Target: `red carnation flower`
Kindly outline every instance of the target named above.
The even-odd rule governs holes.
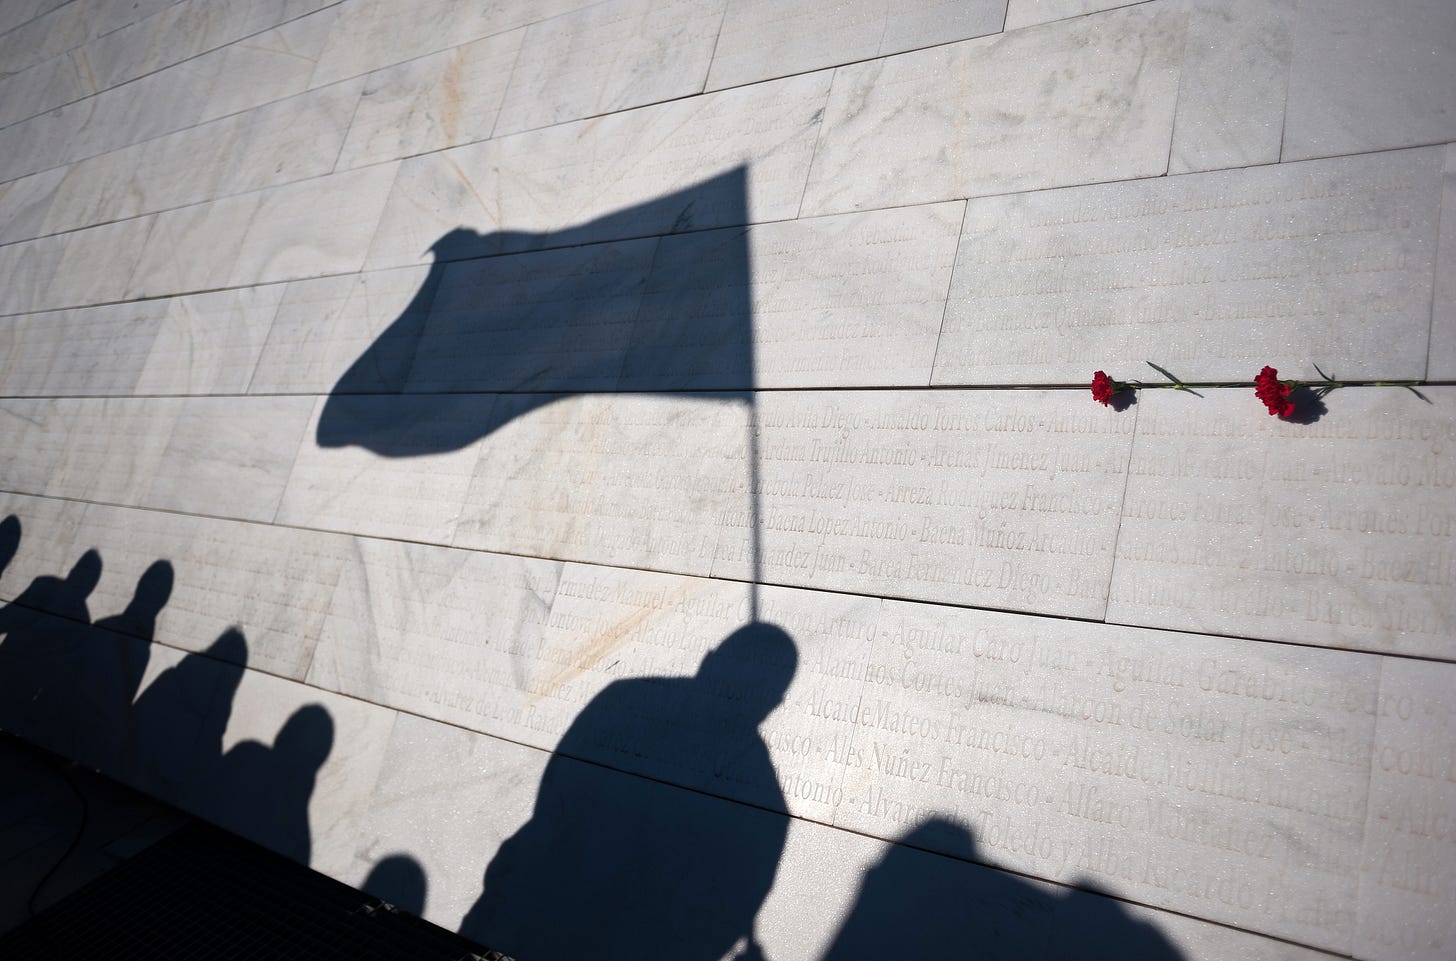
[[[1095,400],[1107,407],[1115,392],[1116,388],[1114,383],[1104,371],[1098,370],[1094,374],[1091,386],[1091,392]]]
[[[1266,365],[1254,379],[1256,396],[1263,402],[1271,416],[1289,417],[1294,413],[1295,404],[1288,399],[1292,389],[1291,385],[1280,381],[1276,369]]]

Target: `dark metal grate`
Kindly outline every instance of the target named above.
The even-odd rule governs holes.
[[[210,826],[198,822],[182,828],[0,938],[0,957],[12,961],[103,958],[109,961],[293,961],[400,961],[510,961],[502,956],[432,924],[397,911],[381,901]]]

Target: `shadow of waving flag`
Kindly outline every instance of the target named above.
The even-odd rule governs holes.
[[[663,197],[555,232],[451,230],[432,244],[433,265],[413,300],[344,373],[326,400],[315,435],[320,447],[360,446],[384,457],[409,457],[461,449],[528,412],[573,394],[620,391],[668,393],[712,402],[751,403],[755,375],[746,227],[700,228],[747,222],[746,170],[740,167]]]

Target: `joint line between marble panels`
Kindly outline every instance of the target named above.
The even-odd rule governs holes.
[[[724,0],[723,7],[717,32],[714,41],[713,48],[707,61],[702,82],[698,89],[699,96],[707,91],[707,86],[716,58],[716,52],[721,39],[721,35],[732,0]]]
[[[830,82],[827,86],[823,101],[818,112],[814,146],[805,169],[804,183],[801,192],[801,197],[795,213],[794,220],[801,219],[804,201],[807,195],[807,189],[811,181],[818,150],[821,143],[827,116],[828,104],[833,92],[839,68],[835,66],[831,75]]]
[[[944,326],[948,312],[949,300],[953,286],[954,279],[959,263],[960,248],[964,238],[964,228],[968,214],[969,200],[962,200],[962,217],[956,236],[956,251],[947,280],[947,284],[942,306],[942,315],[937,334],[936,344],[932,356],[932,361],[927,374],[926,388],[933,387],[935,368],[944,333]]]
[[[321,396],[315,400],[310,411],[310,415],[304,422],[301,433],[295,446],[290,464],[283,483],[278,492],[274,510],[269,516],[267,523],[271,526],[285,526],[278,523],[278,518],[290,483],[297,466],[302,447],[308,440],[310,429],[319,415],[327,397]]]
[[[1377,737],[1385,676],[1386,661],[1382,657],[1377,666],[1378,673],[1375,687],[1376,697],[1376,710],[1372,712],[1368,741],[1370,747],[1365,795],[1364,815],[1361,826],[1359,859],[1363,866],[1365,858],[1365,849],[1367,841],[1366,831],[1370,823],[1372,793],[1377,750]],[[1356,874],[1354,888],[1351,899],[1355,917],[1354,932],[1351,938],[1351,947],[1353,956],[1353,942],[1358,940],[1360,924],[1361,889],[1367,870],[1358,870]]]
[[[1117,547],[1119,543],[1126,498],[1131,478],[1131,466],[1138,438],[1137,426],[1139,413],[1139,404],[1133,403],[1133,422],[1126,464],[1124,470],[1124,487],[1119,504],[1116,528],[1112,546],[1107,586],[1107,595],[1104,599],[1101,621],[1106,624],[1110,601],[1111,589],[1114,583],[1117,564]]]
[[[532,23],[520,26],[521,37],[514,53],[506,85],[502,90],[489,133],[479,141],[469,141],[470,144],[487,142],[494,139],[501,115],[505,107],[520,64],[521,57],[526,45],[527,34],[533,25],[545,21],[533,21]],[[423,153],[441,153],[446,150],[469,144],[455,144],[450,146],[432,151],[426,151]]]
[[[329,169],[323,176],[329,176],[339,172],[339,162],[349,141],[349,137],[368,88],[367,75],[365,75],[365,81],[360,84],[359,92],[352,107],[349,122],[343,127],[335,157]],[[312,93],[311,90],[304,93]],[[340,81],[346,83],[350,81]]]

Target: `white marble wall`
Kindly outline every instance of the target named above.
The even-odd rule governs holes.
[[[4,691],[7,726],[357,885],[385,855],[413,856],[430,878],[426,917],[455,928],[480,896],[483,870],[531,817],[544,774],[786,843],[755,933],[769,958],[837,960],[889,877],[931,878],[895,933],[902,953],[973,936],[994,956],[1125,957],[1417,960],[1452,955],[1456,625],[1456,130],[1450,107],[1456,35],[1451,3],[1288,0],[861,0],[840,4],[714,0],[140,2],[16,0],[0,7],[0,508],[20,537],[0,577],[9,640],[53,637],[90,728],[40,692]],[[781,703],[757,729],[774,776],[704,749],[746,709],[733,691],[690,684],[719,641],[755,617],[785,629],[799,656]],[[233,764],[278,764],[312,744],[294,822],[218,792]],[[642,677],[676,678],[674,691],[595,739],[572,724]],[[1358,381],[1271,419],[1250,384],[1265,363],[1286,377]],[[1099,407],[1086,390],[1093,371],[1159,382],[1148,360],[1196,385]],[[89,549],[101,559],[95,584],[55,585]],[[979,910],[933,912],[948,891]],[[1020,904],[1020,924],[975,922]]]

